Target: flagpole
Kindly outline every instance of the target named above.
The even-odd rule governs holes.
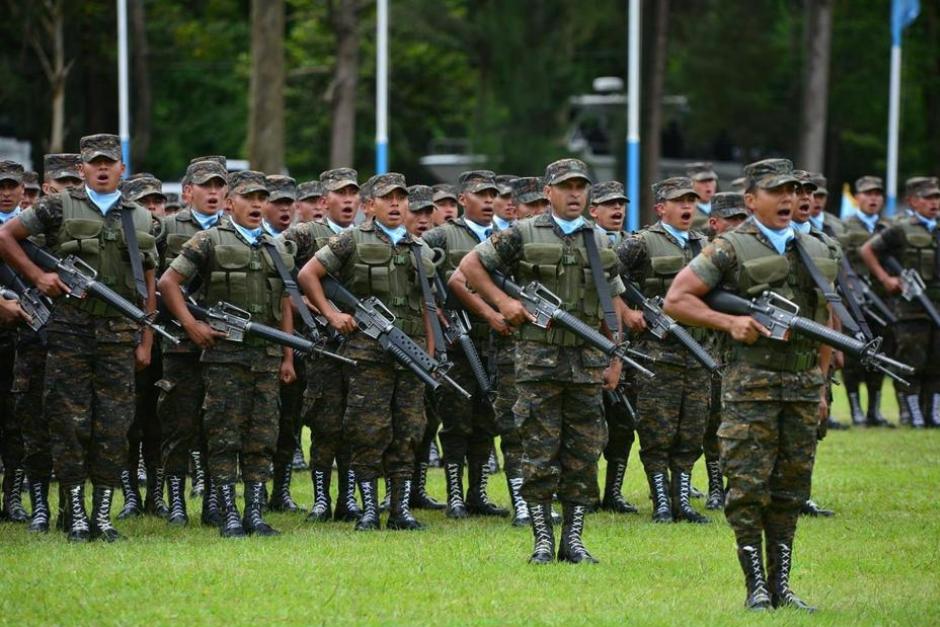
[[[894,215],[896,211],[897,177],[898,173],[898,158],[901,72],[901,53],[900,36],[892,43],[891,52],[889,90],[889,107],[888,140],[886,188],[887,193],[886,204],[886,213],[889,217]]]
[[[122,152],[122,158],[125,168],[124,177],[129,176],[132,170],[130,146],[129,111],[128,45],[127,36],[127,0],[117,0],[118,55],[119,123],[119,135]]]
[[[387,118],[388,60],[388,0],[378,0],[377,4],[376,39],[377,44],[376,59],[376,174],[385,174],[388,170],[388,141]]]
[[[626,161],[627,195],[629,199],[627,229],[632,232],[639,229],[640,201],[640,23],[640,0],[628,0],[628,129],[626,141]]]

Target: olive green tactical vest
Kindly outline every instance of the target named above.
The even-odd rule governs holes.
[[[166,245],[161,266],[161,272],[170,266],[173,261],[180,253],[185,243],[194,235],[202,230],[201,226],[192,216],[192,209],[185,209],[175,214],[165,217],[162,222],[163,232]]]
[[[464,218],[458,218],[453,221],[438,227],[446,238],[445,249],[440,251],[438,266],[443,270],[445,283],[450,279],[462,260],[480,242],[477,237],[464,222]],[[470,336],[476,340],[488,339],[490,326],[474,314],[468,311],[471,324]]]
[[[154,248],[155,237],[150,233],[152,226],[151,214],[142,207],[121,201],[105,216],[86,199],[82,191],[71,190],[62,193],[63,205],[62,221],[56,239],[58,243],[53,252],[60,256],[76,255],[96,271],[98,280],[125,298],[136,303],[138,299],[119,212],[131,210],[139,249],[143,257]],[[98,299],[87,298],[77,304],[79,308],[95,316],[114,317],[121,315]]]
[[[591,271],[581,229],[566,238],[556,235],[551,216],[547,215],[520,221],[516,226],[521,235],[523,244],[523,254],[518,266],[517,275],[518,283],[523,286],[533,281],[538,281],[561,299],[563,308],[573,314],[592,327],[598,327],[603,315]],[[579,346],[584,343],[576,336],[561,329],[541,329],[532,325],[525,325],[521,330],[521,338],[559,346]],[[617,258],[606,237],[597,231],[592,223],[586,222],[597,243],[599,255],[605,278],[609,280],[615,274],[617,267]]]
[[[851,218],[844,223],[845,229],[839,233],[837,238],[848,261],[855,272],[861,276],[869,276],[869,271],[859,254],[859,250],[873,235],[855,218]],[[875,234],[880,230],[876,227]]]
[[[936,304],[940,304],[940,278],[936,271],[936,262],[937,256],[940,252],[935,235],[928,230],[915,218],[898,223],[904,231],[906,243],[902,257],[899,261],[904,268],[913,268],[920,274],[925,283],[927,296]],[[921,318],[924,314],[923,308],[916,301],[912,303],[898,297],[896,302],[898,312],[904,319],[913,316]]]

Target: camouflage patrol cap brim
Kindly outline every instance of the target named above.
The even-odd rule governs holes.
[[[371,196],[374,198],[381,198],[387,195],[398,188],[408,194],[408,188],[403,174],[393,172],[376,176],[371,187]]]
[[[589,184],[593,183],[587,166],[583,161],[576,159],[562,159],[551,163],[546,168],[544,177],[544,184],[551,186],[559,184],[565,181],[577,178],[585,180]]]
[[[501,196],[510,196],[512,192],[512,181],[519,177],[513,175],[499,175],[494,178],[498,189],[498,194]]]
[[[799,184],[800,182],[793,173],[793,163],[788,159],[767,159],[749,164],[744,167],[744,174],[747,179],[749,188],[754,187],[765,189],[773,189],[788,184]]]
[[[181,208],[181,202],[178,193],[165,193],[166,199],[165,205],[167,209],[174,208]]]
[[[512,182],[513,196],[513,200],[519,204],[529,204],[547,200],[544,194],[544,186],[541,181],[540,177],[521,177]]]
[[[671,177],[655,183],[651,187],[654,196],[657,201],[670,200],[675,200],[691,194],[698,198],[698,194],[694,189],[692,179],[688,177]]]
[[[721,192],[714,195],[711,202],[713,214],[720,218],[745,217],[748,215],[744,200],[744,194],[737,192]]]
[[[812,181],[816,186],[816,190],[814,191],[814,195],[828,195],[828,191],[827,186],[828,182],[826,177],[818,173],[814,173],[812,176]]]
[[[119,136],[111,134],[96,134],[82,137],[80,141],[80,149],[81,159],[85,162],[89,162],[98,157],[103,156],[113,161],[121,161],[121,146]]]
[[[487,170],[474,170],[462,172],[459,176],[458,183],[462,193],[476,193],[491,189],[499,193],[499,187],[496,182],[496,176],[494,172]]]
[[[222,155],[210,155],[206,156],[203,156],[192,158],[189,163],[192,164],[203,161],[210,161],[215,162],[223,167],[227,169],[227,158]]]
[[[431,187],[424,185],[414,185],[407,188],[409,203],[409,210],[415,212],[434,207],[433,199],[434,191]]]
[[[321,198],[324,194],[323,185],[318,181],[307,181],[298,185],[297,190],[297,200],[305,200],[315,198]]]
[[[358,178],[358,174],[356,170],[349,168],[338,168],[322,172],[320,176],[320,181],[326,191],[336,191],[351,185],[359,189]]]
[[[261,192],[268,193],[264,174],[258,171],[248,170],[243,170],[232,174],[229,179],[229,193],[232,193],[244,196],[256,192]]]
[[[744,192],[747,188],[747,181],[746,177],[739,177],[733,180],[732,180],[729,186],[732,191]]]
[[[370,199],[374,198],[373,193],[372,195],[373,186],[377,178],[377,175],[373,175],[363,183],[359,189],[360,197],[363,199]]]
[[[185,180],[194,184],[203,185],[216,178],[221,179],[225,184],[228,179],[228,173],[225,167],[216,160],[205,159],[203,160],[190,163],[186,171]]]
[[[147,196],[153,195],[157,195],[165,199],[165,196],[162,191],[162,182],[151,176],[143,176],[126,180],[121,183],[120,190],[126,199],[135,202]]]
[[[817,187],[813,180],[813,176],[810,172],[803,170],[794,170],[793,174],[798,180],[800,184],[803,188],[807,188],[811,191],[815,191]]]
[[[39,191],[41,188],[39,184],[38,178],[38,174],[34,171],[26,171],[23,176],[23,180],[24,188],[27,190]]]
[[[6,180],[13,181],[18,184],[23,182],[24,169],[22,165],[16,162],[8,160],[0,161],[0,180]]]
[[[432,200],[436,203],[442,200],[450,199],[456,202],[458,201],[458,194],[455,187],[449,184],[440,184],[433,186],[433,195]]]
[[[595,184],[592,188],[592,193],[591,204],[596,205],[614,201],[621,201],[625,203],[629,202],[624,190],[623,185],[618,181],[607,181]]]
[[[265,178],[265,183],[269,192],[268,200],[271,202],[282,200],[289,200],[293,202],[297,199],[297,192],[296,181],[291,177],[283,175],[270,175]]]
[[[884,192],[884,187],[882,179],[876,176],[861,176],[855,183],[855,189],[856,193],[862,193],[876,190]]]
[[[56,180],[66,178],[72,178],[81,179],[80,169],[81,157],[78,153],[54,153],[44,155],[43,166],[44,176],[49,179]]]
[[[686,165],[686,175],[693,181],[698,182],[718,179],[717,173],[715,172],[711,163],[707,162],[695,162]]]
[[[905,191],[905,195],[923,198],[940,195],[940,184],[936,177],[915,177],[906,181]]]

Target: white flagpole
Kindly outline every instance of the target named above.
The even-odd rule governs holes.
[[[628,123],[626,159],[627,163],[627,195],[629,199],[627,229],[634,232],[639,228],[640,200],[640,39],[641,28],[640,0],[628,0]]]
[[[382,174],[388,171],[387,91],[388,87],[388,0],[378,0],[377,5],[376,42],[377,40],[376,62],[376,174]]]
[[[119,121],[119,134],[122,150],[122,159],[125,166],[124,176],[127,177],[132,171],[131,162],[129,122],[130,124],[129,103],[128,52],[127,29],[127,0],[117,0],[118,55]]]

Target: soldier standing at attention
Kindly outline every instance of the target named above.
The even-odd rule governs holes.
[[[457,192],[455,186],[447,184],[438,184],[432,187],[434,193],[432,198],[435,208],[433,215],[433,226],[439,226],[448,222],[458,217],[459,211]]]
[[[597,461],[607,438],[600,387],[614,388],[620,380],[621,365],[564,330],[522,326],[515,354],[518,397],[514,410],[521,424],[524,482],[521,491],[528,504],[535,542],[531,562],[541,564],[553,562],[555,542],[550,514],[552,496],[557,494],[563,505],[564,524],[557,559],[577,563],[596,563],[582,542],[585,511],[598,501]],[[623,292],[615,254],[607,240],[582,215],[588,205],[591,181],[585,163],[575,159],[565,159],[548,164],[545,175],[545,192],[551,204],[551,211],[529,220],[523,220],[479,245],[461,261],[460,269],[469,284],[510,323],[519,326],[532,320],[522,303],[507,296],[489,275],[497,271],[515,277],[523,285],[537,279],[568,304],[567,311],[596,329],[609,308],[618,319],[625,308],[618,297],[608,306],[604,304]],[[594,267],[607,280],[597,286],[592,279],[591,257],[600,268]],[[619,325],[608,332],[619,338]]]
[[[519,177],[512,182],[513,198],[516,208],[517,220],[539,215],[546,212],[549,202],[544,193],[544,187],[539,177]]]
[[[513,224],[516,219],[516,209],[515,204],[512,199],[512,181],[519,177],[512,175],[498,175],[495,178],[498,189],[498,194],[493,204],[493,222],[494,232],[504,230]]]
[[[23,176],[23,196],[19,206],[23,210],[31,207],[37,202],[40,195],[41,187],[38,178],[38,173],[34,171],[24,171]]]
[[[263,519],[264,487],[271,474],[271,466],[278,434],[278,380],[287,384],[295,378],[292,350],[247,337],[242,343],[221,341],[221,333],[193,317],[186,307],[181,287],[198,276],[201,287],[198,300],[209,305],[222,301],[249,312],[254,320],[292,333],[292,311],[273,258],[277,254],[286,268],[293,268],[293,258],[283,243],[268,236],[262,228],[262,212],[268,193],[263,173],[247,170],[231,174],[226,202],[231,218],[193,236],[160,279],[160,288],[165,304],[195,344],[203,348],[201,359],[205,390],[203,422],[208,446],[208,472],[218,492],[222,519],[220,534],[224,537],[243,537],[246,533],[265,537],[279,534]],[[238,463],[244,483],[245,515],[241,521],[234,495]]]
[[[729,481],[724,513],[736,536],[738,557],[747,584],[746,608],[760,610],[784,606],[812,609],[790,589],[793,543],[799,512],[809,495],[819,425],[828,413],[818,343],[794,335],[786,343],[769,340],[767,330],[750,316],[734,316],[715,311],[701,299],[718,286],[747,299],[769,288],[798,304],[800,311],[824,324],[830,319],[826,302],[817,292],[812,278],[797,249],[803,246],[810,258],[835,271],[830,249],[818,239],[795,232],[790,222],[796,200],[795,189],[799,185],[788,159],[770,159],[746,165],[747,189],[744,199],[752,216],[736,229],[719,236],[674,279],[665,301],[665,311],[681,322],[725,331],[734,339],[733,356],[724,373],[722,419],[718,432],[723,470]],[[767,575],[764,570],[763,542],[767,542]]]
[[[689,163],[686,167],[686,175],[693,181],[693,189],[698,196],[696,203],[696,211],[693,217],[691,229],[702,233],[707,226],[708,218],[711,212],[711,199],[717,191],[718,177],[710,162]]]
[[[297,222],[309,222],[322,220],[326,212],[326,202],[323,193],[323,187],[319,180],[313,180],[300,183],[297,187],[297,199],[295,203],[295,211]]]
[[[94,299],[75,301],[59,299],[46,328],[48,345],[44,403],[50,426],[55,474],[67,491],[68,507],[67,535],[72,542],[100,538],[111,542],[121,537],[109,519],[114,487],[120,486],[120,474],[126,460],[127,433],[134,415],[134,370],[149,365],[153,336],[149,327],[142,330],[102,302]],[[24,277],[50,298],[63,295],[68,290],[56,272],[44,272],[27,257],[18,240],[44,233],[47,247],[56,255],[76,255],[98,272],[98,279],[127,299],[141,302],[145,311],[155,311],[154,269],[157,263],[152,217],[146,209],[123,200],[118,187],[124,168],[118,136],[102,134],[83,137],[80,141],[84,187],[48,196],[0,229],[0,255]],[[89,477],[93,485],[93,515],[89,524],[84,501],[84,483]],[[141,252],[139,258],[129,258],[129,247],[136,245]]]

